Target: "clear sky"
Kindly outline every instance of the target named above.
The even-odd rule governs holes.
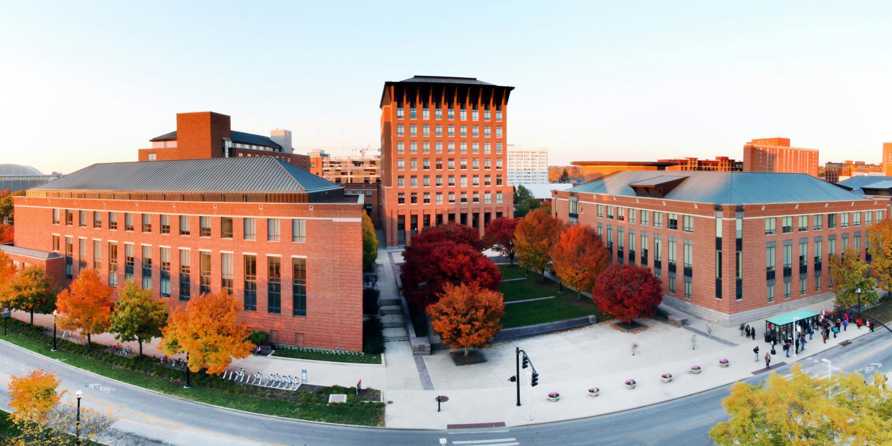
[[[652,159],[661,157],[726,155],[742,159],[742,144],[754,137],[788,136],[796,146],[820,148],[822,160],[861,159],[878,163],[883,142],[892,138],[892,2],[692,1],[537,1],[360,2],[84,1],[4,1],[0,25],[0,128],[3,136],[0,163],[30,164],[44,171],[70,172],[94,162],[132,160],[151,137],[175,129],[175,112],[212,110],[232,115],[233,129],[264,134],[276,126],[293,130],[297,150],[378,147],[379,101],[383,82],[423,74],[473,76],[486,81],[515,86],[509,106],[508,143],[549,148],[552,164],[582,159]]]

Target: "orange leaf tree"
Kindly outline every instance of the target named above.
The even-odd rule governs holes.
[[[591,290],[599,274],[605,270],[609,264],[609,251],[603,246],[601,241],[589,227],[582,225],[573,225],[564,229],[550,252],[554,270],[558,278],[581,295],[582,290]]]
[[[870,268],[873,275],[885,290],[892,290],[892,219],[885,219],[878,222],[867,230],[868,242],[868,249],[871,257]]]
[[[544,275],[545,270],[551,260],[550,255],[551,249],[557,241],[560,234],[562,224],[555,218],[551,216],[549,207],[535,209],[530,212],[518,222],[514,233],[516,254],[519,262],[522,266]]]
[[[427,311],[431,319],[432,328],[440,335],[443,342],[450,347],[463,350],[466,357],[470,348],[477,348],[487,345],[501,328],[501,319],[504,313],[504,302],[501,293],[481,287],[476,283],[458,285],[446,284],[438,302],[428,307]]]
[[[162,348],[166,354],[173,355],[181,353],[187,353],[189,370],[196,373],[204,369],[210,374],[222,374],[234,358],[243,358],[248,356],[255,345],[248,340],[250,333],[248,328],[236,320],[241,307],[239,301],[226,292],[205,294],[189,301],[187,305],[176,309],[171,315],[167,326],[164,330]]]
[[[37,266],[31,266],[19,271],[13,279],[11,286],[12,307],[15,309],[28,312],[30,315],[30,324],[34,325],[34,313],[51,313],[55,307],[55,300],[56,296],[48,279],[43,269]]]
[[[9,309],[12,305],[13,296],[11,292],[13,280],[16,274],[16,269],[11,259],[4,253],[0,250],[0,308]]]
[[[59,325],[64,329],[73,329],[80,330],[87,338],[88,346],[91,346],[91,334],[102,333],[108,328],[113,304],[112,297],[113,290],[102,282],[97,272],[93,270],[83,270],[71,284],[57,296],[56,306],[59,313]]]
[[[60,400],[60,396],[57,392],[58,380],[53,374],[40,370],[35,370],[29,374],[18,377],[11,377],[9,386],[10,406],[13,410],[12,417],[15,422],[20,423],[25,422],[43,424],[47,421],[48,414],[53,410]]]

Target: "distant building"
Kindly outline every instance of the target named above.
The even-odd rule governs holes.
[[[269,157],[281,160],[305,169],[309,168],[309,160],[307,156],[286,152],[280,144],[265,136],[231,130],[230,116],[213,112],[177,113],[177,130],[150,139],[151,148],[140,149],[138,155],[140,161],[152,161],[246,157]]]
[[[712,160],[704,159],[700,159],[696,157],[689,157],[681,159],[670,159],[658,160],[658,162],[671,164],[665,170],[676,171],[716,171],[720,172],[743,171],[743,163],[725,156],[719,156]]]
[[[579,175],[586,181],[597,179],[601,177],[619,172],[630,171],[725,171],[742,171],[742,163],[731,158],[723,156],[719,156],[712,160],[691,157],[678,159],[662,159],[655,161],[575,161],[571,164],[579,170]]]
[[[377,226],[380,221],[380,155],[368,155],[363,148],[358,156],[333,156],[322,150],[312,151],[308,154],[309,158],[309,171],[314,174],[337,184],[344,185],[346,195],[363,195],[365,209]]]
[[[271,139],[282,147],[283,152],[290,153],[294,152],[292,141],[292,131],[285,129],[273,129],[270,133],[270,139]]]
[[[749,172],[766,172],[803,173],[817,177],[819,173],[818,165],[819,153],[818,149],[792,147],[789,138],[778,137],[774,138],[754,139],[744,145],[744,165],[743,170]]]
[[[509,185],[530,184],[543,184],[548,183],[548,153],[547,149],[532,149],[509,146],[507,149],[507,176]]]
[[[827,182],[836,183],[855,176],[872,176],[883,175],[884,167],[882,164],[872,164],[861,161],[854,161],[848,160],[841,163],[833,162],[827,162],[820,170],[820,176],[824,178]]]
[[[566,183],[545,183],[543,184],[526,184],[520,185],[530,191],[531,195],[541,203],[543,204],[547,204],[551,203],[552,195],[552,191],[565,191],[572,188],[574,184]]]
[[[39,186],[54,180],[60,178],[62,174],[56,173],[45,175],[34,167],[12,164],[0,164],[0,191],[5,191],[14,192]]]
[[[892,142],[888,142],[883,144],[883,155],[882,162],[884,175],[888,176],[892,176]]]

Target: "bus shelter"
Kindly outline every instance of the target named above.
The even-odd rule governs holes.
[[[794,337],[796,326],[800,324],[812,325],[818,317],[819,313],[815,311],[801,309],[774,316],[766,320],[766,333],[776,335],[775,339],[781,340]]]

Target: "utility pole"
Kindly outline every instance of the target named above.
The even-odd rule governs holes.
[[[521,406],[520,391],[520,372],[521,368],[525,369],[529,367],[532,368],[531,381],[531,387],[537,386],[538,384],[539,375],[527,353],[517,346],[515,352],[516,366],[515,375],[510,377],[508,381],[516,383],[516,406]]]

